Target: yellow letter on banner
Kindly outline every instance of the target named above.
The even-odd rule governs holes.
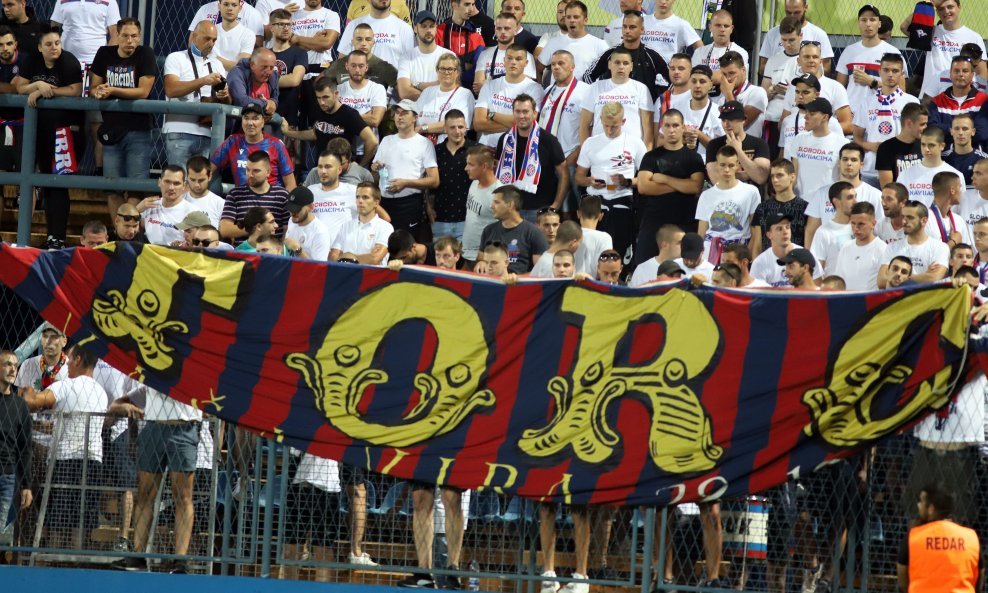
[[[914,395],[889,417],[878,419],[872,417],[874,398],[889,385],[904,384],[915,370],[897,361],[896,357],[904,340],[924,338],[905,335],[912,321],[924,316],[941,314],[940,339],[962,351],[966,345],[970,302],[970,288],[960,290],[934,290],[915,292],[895,301],[875,314],[844,345],[829,374],[829,385],[807,390],[802,398],[812,417],[812,423],[803,429],[807,436],[818,435],[830,444],[839,447],[851,447],[886,435],[924,412],[945,405],[950,394],[950,383],[957,368],[948,366],[920,384]]]
[[[115,289],[107,291],[106,298],[98,297],[93,300],[92,317],[99,330],[110,339],[130,337],[136,342],[142,363],[149,368],[161,372],[170,370],[175,362],[171,354],[175,348],[168,343],[173,336],[188,333],[188,327],[184,322],[170,318],[174,290],[181,277],[200,279],[204,285],[202,300],[221,311],[230,312],[234,309],[241,291],[247,264],[242,261],[210,257],[196,252],[177,250],[155,245],[145,245],[136,259],[132,280],[125,294]]]
[[[657,467],[672,473],[706,471],[715,466],[723,451],[713,443],[710,419],[689,383],[712,364],[720,339],[720,330],[704,304],[694,295],[678,289],[659,295],[632,297],[608,295],[578,287],[569,287],[563,296],[562,312],[570,314],[575,323],[581,325],[579,357],[569,377],[557,376],[550,380],[548,388],[555,398],[555,415],[546,427],[524,431],[518,445],[528,455],[539,457],[554,455],[571,447],[578,458],[588,463],[601,463],[609,458],[620,439],[608,422],[606,415],[608,405],[627,394],[640,393],[651,403],[650,456]],[[638,366],[615,367],[617,344],[643,322],[661,323],[665,328],[664,343],[657,358]]]
[[[383,446],[406,447],[451,431],[475,410],[492,407],[495,401],[493,391],[478,388],[487,365],[488,351],[486,339],[479,317],[469,303],[451,291],[442,288],[412,283],[397,283],[369,293],[349,308],[331,327],[314,358],[302,352],[286,355],[286,364],[302,374],[309,388],[315,393],[317,405],[331,424],[350,437]],[[422,394],[419,403],[395,425],[369,422],[358,412],[362,397],[370,386],[389,382],[388,372],[373,367],[375,352],[394,325],[411,320],[423,320],[432,325],[439,339],[432,369],[415,375],[414,386],[401,386],[410,396],[413,387]],[[406,354],[418,357],[419,345]]]

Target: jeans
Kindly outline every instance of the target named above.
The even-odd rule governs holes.
[[[17,512],[20,502],[20,492],[17,488],[16,476],[13,474],[0,474],[0,545],[11,545],[13,541],[13,533],[16,520]]]
[[[451,236],[462,242],[465,221],[453,222],[441,222],[437,221],[432,223],[431,227],[432,227],[433,238],[437,239],[444,236]]]
[[[173,133],[166,134],[166,140],[165,145],[168,164],[173,164],[185,167],[188,159],[193,155],[209,156],[210,141],[210,137],[184,133]]]
[[[116,144],[103,146],[104,173],[105,177],[120,178],[145,179],[149,177],[151,150],[151,136],[150,131],[130,131]]]

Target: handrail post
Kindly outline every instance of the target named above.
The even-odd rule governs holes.
[[[21,161],[21,172],[22,176],[19,188],[19,196],[17,234],[17,244],[29,247],[31,241],[32,216],[34,204],[34,188],[30,174],[34,172],[36,163],[35,159],[38,112],[36,108],[25,106],[22,132]]]

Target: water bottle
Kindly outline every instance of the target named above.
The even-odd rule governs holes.
[[[475,559],[470,562],[469,569],[471,573],[468,580],[468,590],[473,591],[480,591],[480,583],[479,574],[480,568],[478,563]]]
[[[382,193],[382,194],[387,193],[387,189],[389,185],[389,181],[390,177],[389,172],[387,167],[383,166],[378,170],[379,180],[379,187]]]

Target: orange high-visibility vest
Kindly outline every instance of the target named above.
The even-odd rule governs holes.
[[[911,529],[909,533],[909,582],[908,593],[975,593],[979,572],[980,545],[976,532],[951,521],[942,520],[927,523]]]

